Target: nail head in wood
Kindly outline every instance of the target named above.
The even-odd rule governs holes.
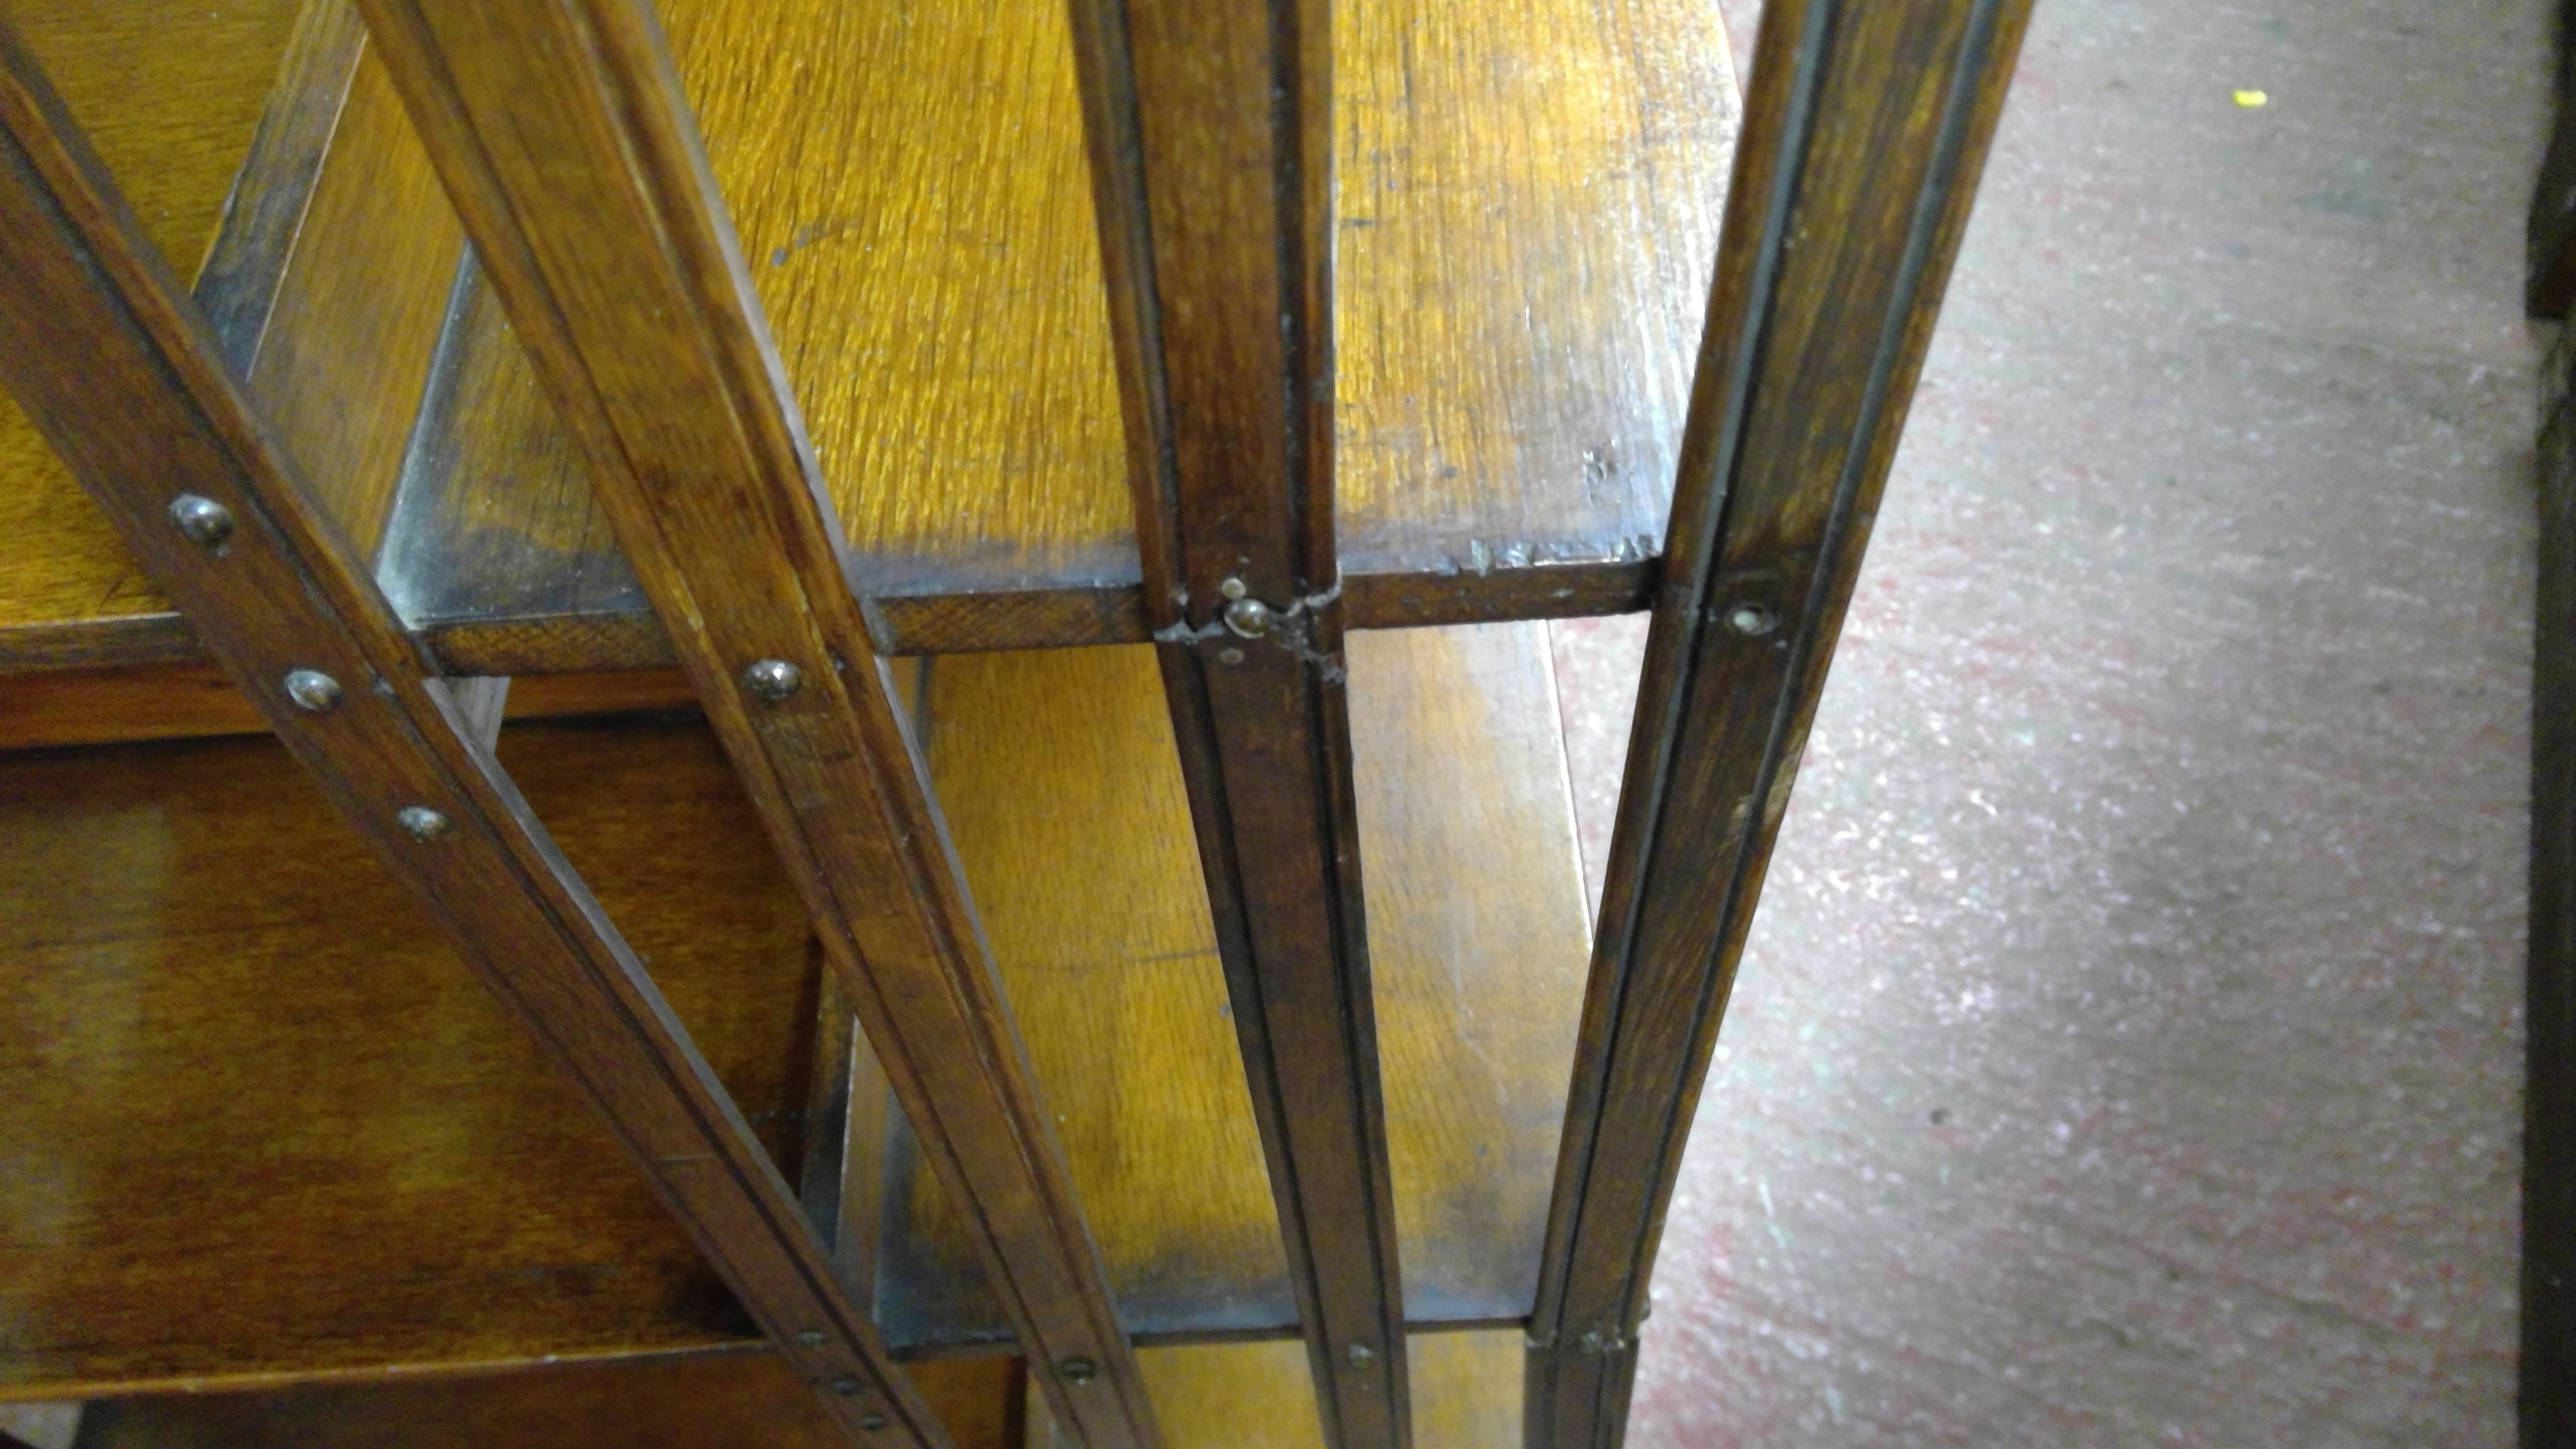
[[[861,1415],[858,1422],[861,1429],[868,1432],[873,1432],[884,1429],[891,1422],[884,1414],[869,1412]]]
[[[427,806],[414,805],[402,808],[397,814],[397,825],[414,841],[424,843],[433,841],[447,834],[453,825],[450,818],[441,811]]]
[[[855,1396],[865,1391],[866,1385],[864,1381],[854,1376],[843,1376],[832,1381],[829,1387],[834,1393],[844,1396]]]
[[[219,548],[230,538],[235,526],[233,514],[223,504],[199,494],[182,492],[172,500],[168,510],[173,522],[190,541],[210,550]]]
[[[1738,633],[1750,637],[1758,637],[1769,634],[1778,624],[1778,615],[1766,606],[1748,601],[1742,601],[1731,605],[1726,615],[1727,626]]]
[[[1068,1357],[1058,1365],[1059,1374],[1068,1382],[1078,1385],[1090,1383],[1097,1377],[1098,1369],[1093,1360],[1085,1357]]]
[[[309,669],[299,669],[288,672],[283,681],[285,691],[295,706],[308,713],[327,713],[338,705],[342,696],[342,689],[338,681],[328,674]]]
[[[1372,1361],[1375,1355],[1372,1349],[1364,1343],[1354,1342],[1348,1345],[1347,1356],[1353,1367],[1364,1367]]]
[[[1224,615],[1226,626],[1238,636],[1249,639],[1262,637],[1270,631],[1276,621],[1273,611],[1259,599],[1241,598],[1229,603]]]
[[[762,659],[747,667],[741,677],[743,686],[756,697],[772,703],[782,702],[796,694],[802,686],[802,671],[791,662],[779,659]]]

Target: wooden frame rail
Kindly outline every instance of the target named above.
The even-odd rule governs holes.
[[[1327,1445],[1368,1449],[1410,1443],[1405,1321],[1361,882],[1334,520],[1331,90],[1331,9],[1321,0],[1202,4],[1192,0],[1076,1],[1076,36],[1149,622],[1153,629]]]
[[[940,1446],[948,1441],[837,1280],[795,1197],[646,975],[500,771],[449,682],[431,673],[392,611],[296,477],[296,471],[228,368],[205,317],[176,287],[12,28],[0,22],[0,376],[343,816],[414,893],[467,962],[547,1046],[604,1115],[700,1247],[853,1439]]]
[[[523,344],[585,456],[595,489],[811,915],[827,955],[945,1189],[964,1212],[981,1261],[1059,1422],[1087,1445],[1152,1446],[1159,1442],[1140,1375],[1035,1087],[960,870],[849,577],[836,519],[656,24],[634,0],[571,0],[507,6],[460,0],[363,0],[372,30]]]
[[[1773,0],[1765,11],[1669,533],[1672,550],[1653,618],[1566,1121],[1525,1380],[1526,1438],[1533,1449],[1591,1449],[1621,1442],[1659,1232],[1760,886],[2029,13],[2029,0]]]

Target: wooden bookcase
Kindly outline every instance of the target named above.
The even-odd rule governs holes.
[[[1767,857],[2026,18],[2027,0],[1774,0],[1742,95],[1713,0],[1458,6],[1075,0],[1072,6],[641,0],[0,0],[0,738],[0,1399],[95,1399],[83,1444],[591,1442],[1614,1445],[1662,1214]],[[1648,610],[1655,620],[1600,930],[1585,903],[1545,620]]]

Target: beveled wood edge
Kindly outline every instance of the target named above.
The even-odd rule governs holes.
[[[777,1353],[767,1340],[751,1338],[677,1347],[531,1350],[521,1355],[391,1363],[368,1367],[336,1367],[219,1374],[134,1375],[52,1379],[0,1384],[0,1403],[35,1403],[175,1394],[258,1392],[322,1385],[392,1384],[576,1368],[689,1361],[704,1358]],[[1296,1340],[1301,1335],[1293,1324],[1271,1328],[1198,1332],[1138,1332],[1130,1338],[1139,1349]],[[1017,1356],[1017,1345],[1006,1339],[890,1346],[890,1356],[899,1363]],[[1408,1336],[1526,1329],[1526,1319],[1413,1320],[1405,1325]]]
[[[1645,559],[1498,568],[1486,573],[1359,573],[1344,576],[1344,628],[1368,630],[1601,617],[1649,610],[1662,560]],[[896,658],[1150,643],[1139,583],[1110,585],[869,597],[862,600],[883,653]],[[520,676],[673,667],[678,660],[657,617],[638,611],[427,620],[414,625],[415,636],[453,674]],[[207,656],[193,629],[179,613],[165,612],[0,627],[0,676],[145,664],[202,662]]]

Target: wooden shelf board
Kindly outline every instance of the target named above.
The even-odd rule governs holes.
[[[257,737],[0,755],[0,1101],[0,1217],[0,1397],[44,1397],[571,1357],[687,1353],[742,1345],[752,1333],[613,1143],[323,807],[274,742]],[[929,756],[1020,1024],[1131,1329],[1156,1342],[1288,1330],[1268,1197],[1150,652],[1133,647],[939,661],[928,680]],[[1528,625],[1364,635],[1353,643],[1354,731],[1401,1231],[1417,1318],[1511,1322],[1526,1313],[1585,963],[1583,904],[1542,629]],[[803,914],[703,725],[687,720],[510,726],[500,756],[753,1121],[788,1163],[806,1095],[815,976]],[[896,1177],[881,1312],[913,1353],[1002,1352],[973,1314],[975,1272],[921,1179]]]
[[[1337,11],[1340,212],[1338,526],[1357,627],[1579,615],[1641,608],[1651,586],[1737,119],[1734,79],[1715,0],[1607,7],[1552,0],[1540,6],[1349,5]],[[1144,638],[1133,534],[1065,13],[1045,6],[964,6],[936,18],[826,4],[677,0],[662,12],[747,260],[893,653],[1133,642]],[[642,598],[497,306],[469,279],[432,388],[432,410],[387,549],[388,590],[445,655],[490,672],[525,672],[547,621],[645,620]],[[485,621],[507,621],[504,641],[477,637]]]
[[[1130,1331],[1198,1336],[1291,1331],[1295,1321],[1156,666],[1138,647],[938,660],[927,688],[928,741],[934,780]],[[1368,919],[1408,1315],[1416,1321],[1516,1321],[1529,1311],[1590,941],[1547,644],[1540,625],[1491,625],[1352,636],[1350,689]],[[879,1310],[891,1343],[907,1348],[1000,1342],[1004,1329],[974,1272],[962,1234],[927,1175],[896,1172],[885,1225]]]

